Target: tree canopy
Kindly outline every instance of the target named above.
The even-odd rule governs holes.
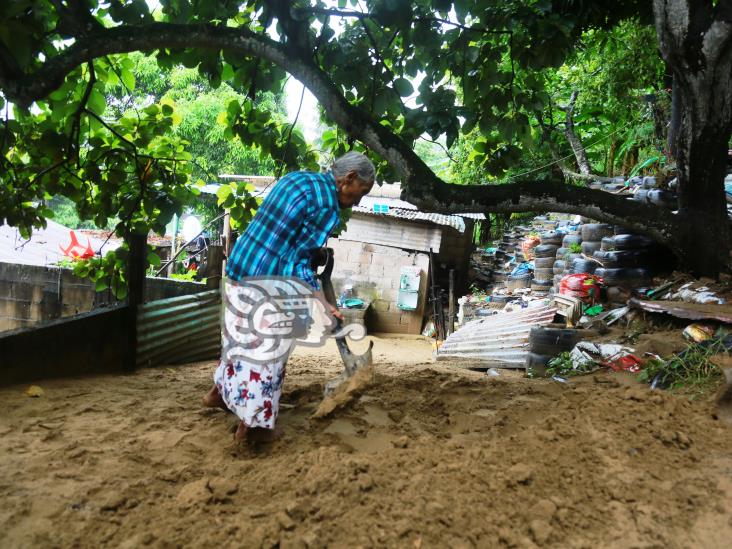
[[[0,88],[16,113],[5,120],[0,208],[9,223],[25,227],[43,223],[46,195],[59,193],[78,198],[100,221],[120,210],[121,231],[155,229],[190,197],[190,153],[179,133],[169,131],[180,123],[174,102],[165,97],[143,108],[136,117],[114,115],[106,100],[107,89],[134,78],[132,52],[153,53],[160,68],[194,67],[214,90],[226,84],[235,93],[221,118],[224,139],[237,138],[287,169],[316,167],[318,158],[300,134],[256,100],[263,92],[279,93],[288,74],[302,81],[318,99],[327,122],[339,128],[322,142],[333,155],[352,147],[366,149],[377,163],[380,179],[401,181],[407,199],[429,210],[499,212],[547,210],[577,212],[644,232],[660,240],[676,239],[686,266],[702,261],[701,271],[716,271],[730,246],[722,186],[724,160],[709,164],[709,154],[720,155],[728,140],[732,121],[732,93],[703,92],[730,87],[730,1],[622,0],[610,4],[583,0],[425,0],[297,1],[201,2],[194,0],[163,0],[153,9],[143,0],[18,1],[11,3],[0,26]],[[592,135],[582,127],[581,116],[600,116],[608,105],[619,112],[634,90],[657,87],[663,69],[672,76],[682,112],[675,144],[680,184],[680,206],[678,215],[566,182],[560,176],[536,180],[525,176],[503,185],[453,185],[437,176],[414,151],[415,140],[425,134],[450,146],[468,138],[473,155],[465,161],[498,174],[520,162],[531,141],[546,142],[548,155],[558,111],[577,115],[575,133],[592,142]],[[710,215],[705,234],[720,233],[726,250],[701,255],[684,226],[703,211]],[[638,72],[631,86],[623,84],[622,70],[631,71],[630,52],[602,44],[607,36],[638,50]],[[628,127],[631,120],[614,116],[597,125],[602,131]],[[665,68],[655,58],[655,46],[642,47],[651,37],[654,23]],[[608,84],[588,84],[581,74],[591,74],[593,62]],[[567,60],[586,69],[577,74],[561,74]],[[589,147],[589,163],[601,167],[596,150]],[[623,25],[635,25],[639,32],[623,31]],[[706,159],[698,142],[706,140]],[[702,199],[692,189],[703,188]]]

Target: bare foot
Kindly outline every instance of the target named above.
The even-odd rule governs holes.
[[[282,434],[280,430],[276,430],[261,428],[250,428],[242,421],[240,421],[235,434],[235,439],[241,443],[251,443],[272,442],[282,438]]]
[[[220,394],[216,385],[214,385],[210,391],[203,397],[202,401],[204,406],[209,407],[218,407],[226,411],[229,411],[223,399]]]

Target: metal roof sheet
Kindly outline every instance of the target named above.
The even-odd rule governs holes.
[[[556,312],[556,308],[543,304],[536,307],[530,307],[511,312],[500,312],[495,315],[469,322],[448,336],[437,351],[437,359],[459,358],[476,359],[486,363],[486,366],[496,366],[510,368],[523,368],[528,351],[529,334],[532,327],[551,323]]]
[[[47,227],[43,229],[34,229],[31,238],[27,240],[21,237],[17,228],[6,225],[0,225],[0,262],[43,266],[57,264],[64,256],[59,246],[66,248],[70,242],[70,229],[60,224],[47,219]],[[119,243],[110,241],[105,244],[103,240],[86,236],[77,231],[77,236],[81,245],[85,247],[88,241],[95,252],[99,252],[104,243],[104,252],[117,248]]]

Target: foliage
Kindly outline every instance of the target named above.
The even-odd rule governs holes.
[[[647,362],[644,368],[638,375],[638,380],[649,383],[655,381],[662,387],[668,387],[676,390],[683,389],[700,392],[716,387],[723,376],[722,368],[712,359],[717,355],[727,353],[728,342],[726,340],[727,334],[720,331],[712,339],[699,343],[692,344],[683,351],[667,361],[659,360],[651,360]]]
[[[551,377],[553,376],[568,377],[590,373],[598,369],[595,363],[591,361],[582,362],[575,367],[573,363],[569,352],[563,352],[550,360],[546,370],[547,376]]]
[[[184,273],[171,273],[170,278],[183,281],[188,281],[192,282],[196,280],[197,270],[192,268]]]

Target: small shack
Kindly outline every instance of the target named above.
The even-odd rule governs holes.
[[[440,288],[446,289],[450,269],[454,271],[455,292],[467,290],[467,273],[470,256],[473,251],[473,232],[475,219],[483,219],[482,214],[447,215],[421,212],[416,206],[400,199],[401,189],[399,184],[377,185],[353,210],[345,231],[328,241],[328,246],[334,248],[335,262],[333,277],[334,288],[339,295],[348,286],[352,287],[355,295],[371,303],[365,319],[369,331],[417,334],[421,332],[425,318],[431,314],[429,303],[431,272]]]

